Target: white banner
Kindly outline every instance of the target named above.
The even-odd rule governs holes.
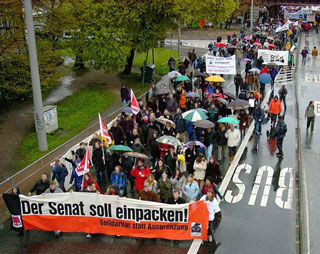
[[[314,112],[316,116],[320,116],[320,101],[314,101]]]
[[[261,55],[264,61],[264,64],[284,65],[288,65],[288,51],[281,51],[263,50],[259,49],[258,52],[258,59]]]
[[[315,20],[315,14],[308,14],[307,17],[307,22],[314,22]]]
[[[230,74],[235,75],[236,73],[236,68],[235,55],[234,55],[231,57],[217,57],[209,55],[206,55],[206,72],[209,74]]]
[[[305,12],[302,10],[300,10],[296,12],[291,13],[286,10],[284,12],[284,18],[289,19],[296,19],[296,20],[303,17],[303,16]]]

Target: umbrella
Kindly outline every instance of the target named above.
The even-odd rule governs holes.
[[[246,45],[246,43],[242,42],[240,42],[236,45],[242,47]]]
[[[267,37],[268,40],[272,40],[273,42],[274,38],[272,37]]]
[[[156,120],[164,125],[167,125],[165,124],[169,123],[173,126],[175,126],[175,123],[173,121],[162,116],[160,116],[160,117],[156,119]]]
[[[133,112],[132,113],[132,108],[130,107],[124,107],[122,110],[123,113],[127,113],[132,114]]]
[[[249,108],[250,106],[249,102],[245,100],[238,99],[233,101],[228,104],[227,108],[235,110],[239,110]]]
[[[180,82],[185,81],[189,81],[190,80],[189,77],[182,75],[178,77],[175,79],[175,81]]]
[[[205,145],[199,141],[190,141],[183,146],[188,147],[192,146],[190,145],[195,146],[200,146],[202,149],[203,147],[204,149]]]
[[[150,159],[151,158],[146,155],[142,153],[134,152],[127,152],[123,154],[125,155],[136,158]]]
[[[233,99],[237,99],[237,96],[232,93],[228,92],[224,92],[224,96],[225,95]]]
[[[158,88],[155,93],[155,94],[159,95],[166,94],[170,93],[170,90],[167,88]]]
[[[249,70],[249,72],[253,72],[260,73],[260,69],[256,68],[253,68]]]
[[[223,47],[227,47],[227,44],[222,42],[218,42],[220,43],[216,43],[215,46],[216,47],[220,47],[218,48]]]
[[[207,95],[206,98],[207,99],[211,97],[219,97],[220,95],[215,93],[211,93]]]
[[[200,97],[198,93],[192,92],[188,92],[186,95],[186,97],[195,98],[199,98]]]
[[[252,61],[252,60],[248,58],[244,58],[243,61],[249,62],[247,61]]]
[[[272,44],[269,44],[268,47],[271,48],[276,48],[276,45]]]
[[[231,36],[231,34],[232,33],[228,32],[227,31],[226,36]]]
[[[236,119],[232,117],[224,117],[218,120],[219,123],[223,123],[234,124],[239,124],[239,121]]]
[[[208,117],[202,110],[196,109],[192,109],[188,111],[183,113],[182,116],[185,120],[189,121],[194,122],[198,120],[200,120],[207,119]]]
[[[226,105],[228,105],[228,101],[227,101],[224,99],[220,97],[218,97],[217,100]]]
[[[236,49],[237,47],[232,45],[227,47],[231,49]]]
[[[254,46],[262,46],[262,44],[258,42],[256,42],[255,41]]]
[[[215,75],[213,76],[211,76],[205,79],[206,81],[217,82],[224,82],[225,81],[221,76]]]
[[[208,74],[204,73],[199,72],[199,73],[193,75],[196,77],[207,77],[207,75]]]
[[[114,151],[120,151],[133,152],[133,151],[130,147],[123,145],[112,145],[114,146],[110,146],[109,149],[109,150]]]
[[[173,78],[181,76],[181,75],[182,74],[177,71],[172,71],[167,74],[169,78]]]
[[[212,128],[214,127],[214,123],[210,122],[212,121],[206,120],[199,120],[195,122],[194,121],[194,126],[201,128],[207,129],[208,128]]]
[[[270,83],[271,83],[272,79],[270,75],[266,73],[262,73],[264,74],[260,74],[259,77],[259,81],[265,84]]]
[[[176,146],[182,146],[181,142],[179,140],[172,136],[162,136],[156,139],[157,142],[169,145]]]
[[[208,111],[202,108],[197,108],[197,110],[204,111],[202,112],[208,113]]]
[[[247,40],[251,40],[251,37],[249,36],[245,36],[244,39]]]

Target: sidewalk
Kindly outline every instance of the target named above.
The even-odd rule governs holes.
[[[299,65],[297,73],[297,80],[296,84],[297,88],[297,95],[299,110],[300,145],[301,165],[300,169],[301,169],[300,177],[302,192],[304,195],[300,198],[302,207],[303,229],[305,231],[303,235],[303,243],[304,250],[310,251],[302,253],[319,253],[320,245],[320,228],[319,230],[320,220],[319,214],[320,208],[320,196],[319,198],[320,188],[319,182],[320,176],[319,166],[320,148],[320,140],[319,121],[316,116],[315,125],[315,129],[312,136],[311,131],[312,130],[306,131],[306,121],[304,117],[306,108],[311,100],[320,101],[320,92],[319,69],[320,62],[319,55],[316,64],[312,64],[311,56],[308,56],[306,66],[301,65],[301,58],[296,59],[296,64]],[[310,54],[314,46],[320,49],[319,35],[312,31],[307,37],[302,33],[300,50],[306,46],[307,46]]]

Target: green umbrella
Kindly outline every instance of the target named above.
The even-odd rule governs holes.
[[[162,136],[156,139],[157,142],[170,145],[175,146],[182,146],[181,142],[179,140],[172,136],[168,136],[164,135],[166,136]]]
[[[223,123],[234,124],[239,124],[239,121],[236,119],[232,117],[224,117],[218,120],[219,123]]]
[[[208,117],[202,109],[193,109],[188,111],[187,111],[182,114],[182,116],[185,120],[193,122],[200,120],[204,120],[209,118]]]
[[[189,81],[190,80],[189,77],[183,75],[178,77],[174,80],[179,82],[182,81],[187,81],[188,80]]]
[[[133,152],[133,151],[130,147],[123,145],[112,145],[114,146],[110,146],[109,149],[109,150],[114,151],[122,151],[129,152]]]

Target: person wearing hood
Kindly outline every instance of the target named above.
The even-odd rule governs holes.
[[[255,122],[255,127],[254,129],[255,133],[260,134],[261,134],[261,128],[262,122],[264,118],[264,114],[259,103],[257,103],[254,110],[253,109],[252,115]]]
[[[20,227],[17,227],[13,225],[14,218],[13,216],[20,214],[20,208],[13,209],[18,211],[11,212],[11,208],[10,210],[11,216],[11,223],[10,228],[13,230],[18,232],[17,236],[23,236],[24,232],[24,230],[21,219],[20,218],[21,225],[20,223]],[[18,185],[16,185],[11,188],[11,195],[17,195],[17,196],[21,194],[20,189]],[[5,201],[6,203],[6,200]]]
[[[49,188],[49,182],[48,175],[47,173],[43,173],[40,180],[37,181],[30,190],[28,194],[28,196],[31,196],[33,192],[36,192],[36,195],[40,195],[45,192],[45,190]]]
[[[82,188],[82,190],[83,190],[87,189],[90,182],[93,182],[95,185],[96,190],[101,194],[102,192],[98,184],[95,180],[93,180],[92,174],[89,172],[85,174],[84,177]]]
[[[72,164],[72,174],[70,178],[69,184],[73,184],[74,181],[75,183],[75,191],[77,192],[81,191],[81,187],[83,179],[83,175],[79,176],[76,171],[76,169],[78,165],[81,161],[78,155],[77,154],[73,154],[73,156],[72,160],[67,158],[65,158],[66,161]]]
[[[277,118],[280,114],[282,112],[282,108],[280,100],[279,101],[278,96],[275,96],[271,101],[269,105],[269,111],[271,118],[271,125],[276,123],[277,119]]]
[[[119,194],[120,192],[121,196],[126,192],[125,190],[127,187],[127,181],[126,176],[122,171],[122,170],[121,166],[116,166],[114,171],[112,173],[110,178],[110,182],[112,185],[115,184],[117,185],[119,189]]]
[[[277,139],[277,143],[278,153],[275,154],[279,157],[283,157],[283,150],[282,148],[283,144],[283,140],[286,134],[287,130],[287,126],[284,121],[283,116],[279,116],[279,119],[275,128],[275,135]]]
[[[139,157],[137,164],[131,171],[131,175],[135,177],[135,188],[137,192],[138,192],[143,189],[144,183],[150,173],[150,169],[144,165],[144,159],[140,158]]]
[[[55,163],[53,167],[52,169],[51,167],[51,171],[53,174],[52,180],[57,180],[59,184],[59,187],[64,191],[66,191],[64,185],[65,181],[65,177],[68,175],[68,171],[65,165],[58,159]]]
[[[157,188],[159,192],[161,202],[164,203],[165,203],[172,194],[172,185],[170,180],[166,171],[163,171],[161,175],[161,177],[158,182]]]

